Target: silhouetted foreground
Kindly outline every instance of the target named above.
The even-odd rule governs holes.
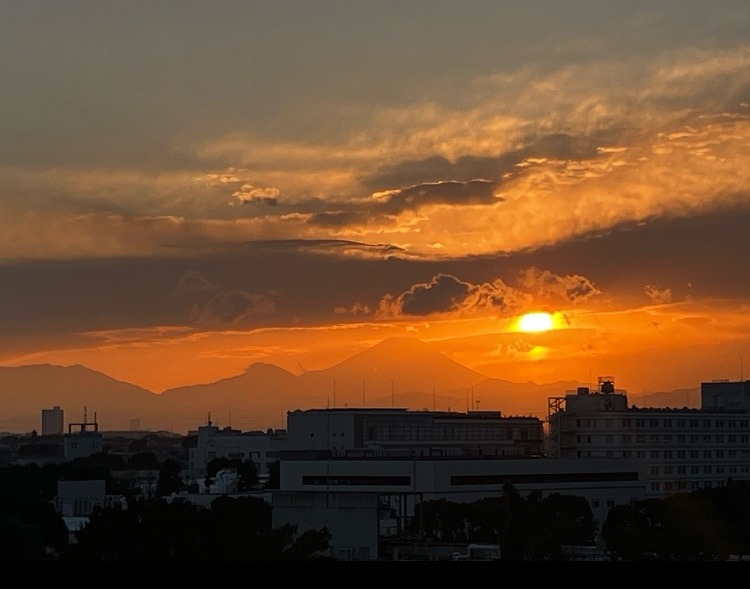
[[[128,497],[127,506],[96,507],[85,525],[71,537],[63,519],[52,504],[58,479],[107,475],[94,457],[92,461],[78,461],[74,464],[12,466],[0,468],[0,561],[301,561],[326,560],[331,536],[327,529],[299,531],[293,524],[272,529],[272,506],[261,497],[218,495],[207,508],[176,496]],[[601,558],[612,561],[729,561],[750,554],[750,482],[730,480],[729,485],[615,506],[601,526]],[[469,503],[456,503],[440,499],[417,504],[408,532],[409,538],[430,541],[490,543],[500,545],[502,561],[558,561],[572,558],[566,547],[593,546],[598,526],[585,499],[556,493],[543,498],[537,491],[522,497],[510,484],[498,496]],[[159,492],[169,492],[175,473],[171,463],[161,465]]]

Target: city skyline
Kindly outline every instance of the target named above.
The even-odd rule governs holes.
[[[3,4],[0,22],[1,73],[8,89],[0,107],[3,132],[0,142],[0,326],[0,367],[79,364],[154,392],[241,375],[254,362],[272,363],[296,375],[326,369],[391,337],[416,337],[441,354],[492,379],[543,384],[613,375],[630,394],[698,387],[704,381],[747,378],[750,355],[750,253],[743,243],[750,226],[750,48],[748,3],[723,0],[708,5],[696,2],[409,2],[244,2],[92,5],[68,0],[54,5]]]

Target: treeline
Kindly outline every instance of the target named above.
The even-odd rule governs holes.
[[[122,482],[112,477],[112,465],[104,454],[61,464],[0,467],[0,561],[293,561],[326,559],[331,537],[327,529],[305,531],[300,534],[294,525],[272,528],[271,505],[259,497],[220,495],[206,508],[174,494],[186,486],[180,476],[180,462],[170,459],[155,465],[150,457],[139,456],[138,463],[159,467],[155,494],[145,495],[126,490],[126,507],[96,507],[86,524],[71,537],[63,519],[53,506],[59,480],[107,480],[107,493],[114,493]],[[593,546],[597,538],[604,558],[619,561],[674,561],[725,560],[750,553],[750,481],[729,481],[726,486],[614,506],[599,529],[587,501],[579,496],[533,492],[522,496],[513,486],[507,485],[498,496],[464,504],[441,499],[418,503],[405,531],[409,537],[426,541],[500,544],[503,561],[565,560],[570,558],[569,546]],[[209,466],[207,477],[228,466],[237,466],[245,487],[252,487],[258,478],[253,466],[220,459]]]
[[[722,561],[750,554],[750,481],[730,481],[724,486],[669,496],[663,499],[650,499],[612,507],[601,527],[601,554],[604,559],[618,561]],[[410,534],[420,538],[458,542],[492,543],[500,546],[503,560],[526,561],[565,560],[573,557],[565,546],[594,546],[598,525],[594,519],[588,502],[580,497],[553,493],[544,497],[537,491],[522,497],[513,486],[507,485],[499,497],[488,498],[469,503],[459,503],[442,500],[428,501],[418,505],[409,527]]]

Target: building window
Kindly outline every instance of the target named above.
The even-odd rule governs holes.
[[[608,498],[607,501],[607,507],[610,508],[614,507],[615,505],[615,500],[611,498]]]
[[[672,443],[673,441],[673,437],[671,434],[668,434],[664,435],[664,442],[667,443]]]
[[[686,455],[686,452],[683,450],[678,450],[677,453],[677,458],[680,459],[685,459]]]
[[[654,466],[650,467],[650,475],[659,475],[660,469],[658,466]]]
[[[653,459],[658,459],[659,457],[659,451],[657,450],[651,450],[650,453],[650,458]]]
[[[664,474],[668,475],[672,475],[673,473],[673,467],[671,466],[665,466],[664,469]]]
[[[613,435],[606,435],[605,440],[606,440],[606,444],[611,444],[614,442]]]
[[[711,426],[711,421],[709,420],[703,420],[703,427],[706,428],[710,428]]]
[[[715,457],[718,459],[724,459],[725,457],[725,452],[722,450],[719,450],[715,451]]]
[[[628,444],[632,443],[632,435],[628,434],[622,436],[622,443],[626,443]]]
[[[724,435],[720,434],[716,436],[716,443],[720,443],[723,444],[724,442]]]
[[[650,490],[655,491],[659,491],[660,486],[659,482],[651,482],[650,485]]]
[[[643,434],[638,434],[637,437],[637,443],[645,443],[645,435]]]
[[[639,428],[644,428],[645,426],[645,419],[636,419],[636,427]]]
[[[690,422],[690,427],[695,428],[697,428],[699,425],[699,421],[696,419],[691,419]]]
[[[657,419],[651,419],[650,422],[650,427],[654,428],[658,428],[659,426],[659,420]]]
[[[703,468],[703,472],[704,474],[708,474],[712,473],[712,466],[710,465],[704,465]]]
[[[671,450],[665,450],[664,453],[664,458],[668,459],[672,459],[673,457],[673,451]]]
[[[672,420],[670,419],[664,419],[663,422],[663,426],[671,428],[672,426]]]
[[[622,424],[623,428],[630,428],[631,426],[631,419],[627,418],[622,420]]]
[[[682,474],[682,475],[686,474],[686,467],[683,465],[681,465],[677,467],[677,474]]]
[[[703,454],[703,458],[707,459],[711,459],[712,455],[712,452],[709,450],[704,450]]]

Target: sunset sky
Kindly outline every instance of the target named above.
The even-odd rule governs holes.
[[[747,0],[657,1],[348,0],[29,2],[0,2],[0,365],[80,364],[154,391],[234,376],[254,362],[270,362],[295,373],[329,367],[388,337],[410,335],[487,376],[519,382],[587,381],[611,374],[620,388],[635,392],[694,387],[707,380],[750,377],[750,4]],[[524,332],[519,318],[530,312],[550,313],[551,328]]]

